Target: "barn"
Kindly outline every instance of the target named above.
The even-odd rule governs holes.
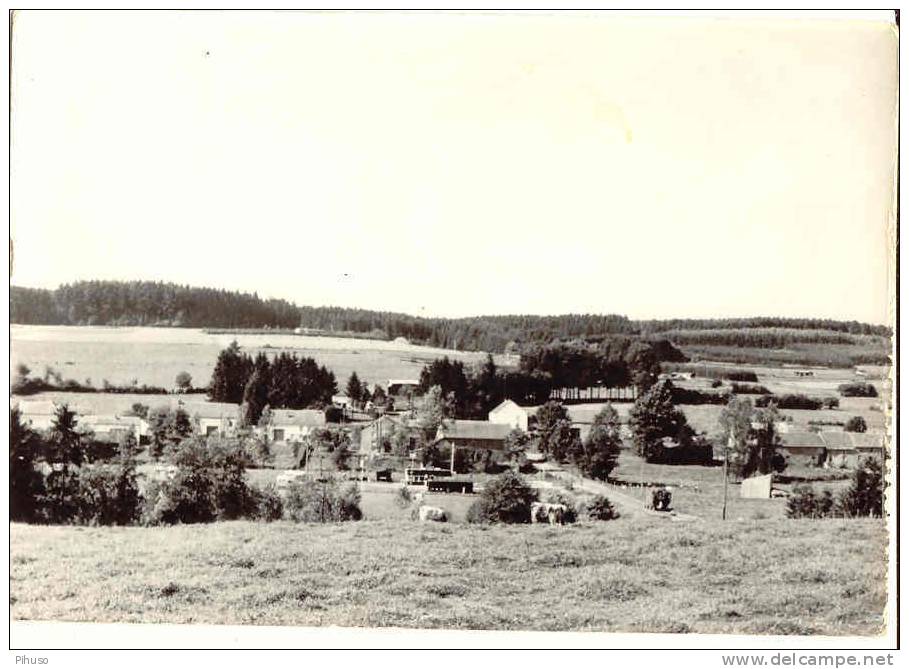
[[[511,425],[485,421],[465,420],[446,420],[439,428],[436,435],[436,443],[444,442],[452,446],[488,450],[505,450],[505,439],[512,429]]]
[[[780,450],[786,455],[790,463],[811,466],[821,466],[824,462],[826,451],[825,445],[819,434],[812,432],[791,431],[779,435],[783,445]]]

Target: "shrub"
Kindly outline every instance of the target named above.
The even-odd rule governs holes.
[[[530,507],[537,499],[537,493],[525,483],[522,477],[512,472],[506,472],[487,483],[480,496],[469,508],[467,516],[468,522],[479,523],[530,523]]]
[[[46,478],[45,483],[46,492],[41,502],[44,512],[45,519],[52,524],[68,524],[78,520],[81,508],[80,483],[78,470],[63,469],[54,469]]]
[[[132,525],[140,518],[142,509],[142,500],[134,467],[129,464],[121,467],[101,466],[84,469],[79,478],[79,521],[92,525]]]
[[[846,423],[843,431],[863,433],[867,431],[867,424],[865,420],[862,416],[852,416]]]
[[[767,395],[762,395],[755,400],[755,407],[767,407],[771,402],[781,409],[819,410],[823,405],[823,401],[819,399],[809,397],[803,394],[787,394],[779,396]]]
[[[250,487],[249,493],[253,503],[251,509],[250,519],[271,522],[281,519],[283,515],[283,502],[281,497],[272,485],[260,487]]]
[[[837,389],[843,397],[877,397],[878,393],[874,385],[869,383],[853,382],[839,385]]]
[[[787,500],[787,518],[823,518],[832,516],[835,506],[835,501],[829,490],[825,490],[820,495],[816,494],[813,488],[809,486],[796,486]]]
[[[757,394],[762,395],[771,394],[769,390],[764,385],[747,384],[731,383],[731,389],[734,394]]]
[[[722,380],[718,379],[714,379],[710,384],[711,388],[718,388],[722,386]]]
[[[175,449],[173,460],[178,469],[176,475],[170,480],[151,484],[146,493],[146,503],[143,518],[146,523],[161,524],[211,522],[216,519],[233,519],[256,516],[256,500],[247,485],[245,472],[247,459],[240,446],[217,443],[206,443],[204,439],[192,439],[185,441]]]
[[[853,473],[850,486],[840,497],[838,507],[843,516],[852,517],[882,516],[883,510],[883,491],[884,487],[882,462],[874,458],[866,458]]]
[[[823,408],[828,409],[837,409],[839,406],[839,399],[835,397],[826,397],[821,400]]]
[[[551,504],[561,504],[566,507],[566,511],[563,517],[563,522],[568,523],[574,523],[577,521],[578,513],[577,507],[573,498],[561,492],[551,492],[547,497],[546,501]]]
[[[587,519],[599,521],[606,521],[615,519],[619,517],[619,513],[614,508],[608,498],[603,495],[596,495],[586,506]]]
[[[731,381],[750,382],[756,383],[758,381],[758,377],[755,372],[744,370],[733,370],[725,373],[723,377]]]
[[[354,520],[360,520],[363,516],[359,506],[360,502],[360,493],[355,485],[350,485],[341,490],[334,480],[326,481],[299,481],[290,485],[284,497],[284,507],[285,517],[298,522],[338,522]]]

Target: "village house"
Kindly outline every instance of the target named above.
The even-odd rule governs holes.
[[[224,437],[233,436],[240,423],[240,406],[235,404],[212,402],[189,402],[177,401],[175,409],[180,408],[188,414],[199,435],[206,436],[219,436]]]
[[[390,379],[387,383],[386,388],[387,394],[392,397],[399,396],[408,392],[415,392],[419,386],[419,380],[407,379]]]
[[[91,431],[97,441],[104,441],[117,442],[128,434],[132,434],[138,444],[148,433],[148,424],[144,419],[134,416],[104,415],[86,415],[78,417],[78,426],[81,431]]]
[[[858,462],[858,453],[850,437],[851,433],[842,431],[838,432],[828,432],[818,433],[824,443],[826,451],[826,456],[824,460],[824,465],[828,467],[844,468],[849,467],[855,467]]]
[[[489,450],[504,450],[505,444],[505,438],[513,428],[507,424],[470,420],[446,420],[438,429],[436,436],[436,444],[444,443],[453,446]]]
[[[508,425],[512,428],[518,428],[525,432],[529,431],[535,423],[535,414],[537,409],[534,407],[522,407],[510,399],[506,399],[494,408],[488,414],[488,421],[491,423]]]
[[[264,427],[267,438],[271,441],[284,442],[300,441],[311,433],[313,429],[327,425],[324,411],[304,409],[300,410],[277,409],[272,411],[268,425]]]
[[[788,459],[790,463],[811,466],[819,466],[824,463],[826,452],[825,444],[818,433],[790,431],[779,435],[783,445],[780,450]]]
[[[860,458],[872,456],[882,460],[886,451],[886,439],[884,434],[871,432],[859,433],[850,432],[850,435],[854,446]]]

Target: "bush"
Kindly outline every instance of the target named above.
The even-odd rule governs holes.
[[[867,424],[865,420],[862,416],[854,416],[845,423],[844,431],[851,432],[863,433],[867,431]]]
[[[299,481],[290,485],[284,497],[284,507],[285,517],[298,522],[337,522],[361,520],[363,515],[360,509],[360,493],[355,485],[350,485],[341,490],[334,480],[322,481]]]
[[[530,509],[533,502],[537,501],[537,493],[525,483],[522,477],[512,472],[506,472],[487,483],[480,496],[470,507],[467,514],[467,522],[478,523],[530,523]]]
[[[128,465],[123,467],[95,467],[83,469],[79,481],[79,521],[92,525],[132,525],[140,518],[142,510],[142,502],[135,469]]]
[[[756,383],[758,381],[758,377],[755,372],[744,370],[733,370],[725,373],[723,377],[731,381],[750,382]]]
[[[79,517],[82,506],[81,501],[81,489],[78,470],[63,469],[52,471],[45,479],[45,495],[40,505],[43,509],[45,518],[50,524],[66,524],[76,522]]]
[[[874,385],[867,383],[856,382],[854,383],[848,383],[839,385],[837,389],[843,397],[877,397],[878,393]]]
[[[246,471],[247,457],[240,446],[217,443],[208,443],[203,439],[185,441],[175,449],[173,461],[178,469],[173,478],[163,482],[152,482],[146,493],[146,502],[143,521],[150,524],[165,524],[210,522],[216,519],[235,519],[255,516],[258,512],[256,499],[246,482]]]
[[[551,504],[560,504],[566,506],[566,511],[563,517],[563,523],[576,523],[578,515],[578,510],[573,498],[561,492],[552,492],[547,495],[546,501]]]
[[[715,379],[710,383],[711,388],[718,388],[722,386],[723,381],[719,379]]]
[[[731,389],[734,394],[755,394],[762,395],[771,394],[769,390],[764,385],[747,384],[731,383]]]
[[[774,403],[780,409],[786,409],[817,410],[823,407],[823,401],[819,399],[809,397],[803,394],[787,394],[779,396],[767,395],[762,395],[755,400],[755,407],[767,407],[770,403]]]
[[[820,495],[816,494],[813,488],[809,486],[796,486],[787,500],[787,518],[824,518],[832,516],[835,508],[835,500],[829,490],[825,490]]]
[[[821,400],[824,409],[837,409],[839,406],[839,399],[835,397],[826,397]]]
[[[283,502],[281,497],[272,485],[268,485],[261,487],[250,487],[249,492],[252,502],[249,517],[252,520],[260,520],[266,522],[270,522],[280,520],[283,515]]]
[[[850,487],[841,495],[838,506],[840,513],[847,517],[883,516],[883,493],[884,487],[882,462],[874,458],[866,458],[853,473]]]
[[[619,513],[614,508],[608,498],[602,495],[597,495],[587,504],[586,509],[587,516],[589,520],[602,521],[606,521],[615,519],[619,517]]]

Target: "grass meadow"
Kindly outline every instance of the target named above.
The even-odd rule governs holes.
[[[780,634],[875,635],[882,631],[885,598],[885,527],[882,521],[858,520],[663,523],[622,518],[608,523],[581,523],[568,527],[516,526],[425,525],[398,518],[326,525],[235,522],[155,528],[101,528],[11,525],[10,607],[12,619],[108,622],[189,623],[577,631]]]

